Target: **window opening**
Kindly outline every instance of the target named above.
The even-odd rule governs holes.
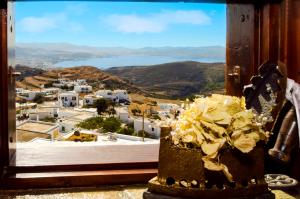
[[[77,164],[121,161],[128,162],[157,161],[158,155],[160,125],[168,120],[176,118],[182,109],[182,105],[191,102],[196,97],[213,93],[224,93],[224,75],[226,28],[226,8],[223,4],[167,3],[127,2],[49,2],[16,2],[16,70],[23,73],[16,82],[17,119],[20,112],[38,115],[21,122],[17,120],[17,154],[22,152],[22,148],[39,145],[42,149],[33,153],[40,153],[44,150],[53,150],[53,156],[67,156],[71,156],[65,164]],[[31,131],[34,127],[36,135],[22,140],[18,133]],[[40,132],[57,136],[51,137],[39,136]],[[103,149],[111,148],[111,155],[104,154]],[[141,153],[128,155],[132,148]],[[35,92],[33,99],[27,99],[31,97],[30,92]],[[143,154],[154,154],[143,159]],[[43,165],[37,161],[28,164]],[[87,151],[90,156],[80,156]],[[69,146],[81,146],[71,150]],[[63,162],[53,162],[50,164],[60,164]],[[27,158],[19,154],[22,160]],[[94,150],[87,150],[92,146]],[[55,147],[61,145],[66,147]]]

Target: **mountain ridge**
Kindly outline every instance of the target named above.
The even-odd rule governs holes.
[[[224,63],[204,63],[192,61],[188,61],[184,62],[175,62],[149,66],[138,66],[116,67],[111,68],[105,71],[128,81],[142,89],[158,97],[167,98],[185,98],[195,94],[199,94],[224,93]]]

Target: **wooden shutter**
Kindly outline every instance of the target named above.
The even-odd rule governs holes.
[[[10,164],[14,164],[15,157],[15,145],[16,141],[15,124],[15,91],[14,68],[15,64],[14,63],[15,59],[14,46],[14,26],[13,7],[13,3],[9,2],[1,1],[0,26],[0,32],[1,36],[0,45],[1,45],[0,52],[1,59],[0,60],[0,89],[1,93],[0,102],[0,163],[1,170]]]

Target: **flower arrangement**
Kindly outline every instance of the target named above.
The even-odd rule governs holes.
[[[263,127],[267,121],[267,118],[262,115],[256,115],[251,109],[247,111],[244,97],[241,98],[223,95],[213,94],[212,96],[204,98],[198,98],[192,103],[186,106],[182,113],[179,115],[178,120],[172,123],[172,142],[176,145],[183,145],[192,144],[201,150],[203,154],[204,167],[209,170],[216,171],[222,171],[228,180],[232,182],[233,178],[229,171],[227,166],[219,162],[220,150],[227,147],[235,148],[244,153],[248,153],[255,147],[257,142],[261,140],[267,141],[269,136],[269,132],[264,131]]]

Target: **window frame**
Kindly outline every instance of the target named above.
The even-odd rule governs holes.
[[[9,92],[9,81],[14,81],[12,75],[6,75],[13,73],[8,68],[9,59],[7,46],[8,44],[7,24],[8,20],[7,13],[7,8],[8,0],[2,0],[0,4],[1,13],[0,26],[0,61],[0,91],[3,96],[0,100],[0,124],[2,131],[0,131],[0,156],[3,157],[0,161],[0,188],[12,189],[25,188],[73,187],[74,186],[91,186],[109,184],[121,184],[146,183],[150,178],[155,176],[157,171],[158,162],[125,163],[86,165],[66,165],[44,166],[25,167],[9,166],[10,161],[14,158],[12,154],[14,150],[13,145],[9,142],[13,142],[11,137],[15,135],[14,131],[15,127],[11,126],[14,121],[10,121],[9,116],[15,113],[15,110],[6,108],[9,103],[14,103],[14,99]],[[268,30],[273,30],[271,24],[279,20],[279,16],[272,17],[270,7],[282,7],[284,6],[281,0],[274,1],[270,0],[261,1],[257,0],[187,0],[183,2],[210,3],[227,3],[227,32],[226,55],[225,77],[226,89],[227,94],[240,96],[242,93],[242,87],[249,82],[251,76],[257,71],[257,67],[266,60],[278,60],[278,54],[273,54],[265,49],[272,47],[279,47],[278,40],[285,35],[279,36]],[[235,65],[239,65],[243,68],[241,77],[242,83],[237,86],[235,81],[227,75]],[[73,175],[64,175],[57,177],[52,176],[53,172],[65,172]],[[147,0],[150,2],[179,2],[175,0]],[[46,174],[39,178],[29,177],[33,173]],[[16,174],[30,174],[27,178],[19,178]],[[267,43],[261,39],[265,34],[269,39]],[[282,27],[275,23],[275,30]],[[246,27],[246,33],[241,28],[242,26]],[[92,173],[92,171],[99,171],[98,174]],[[246,15],[246,21],[241,17]],[[25,1],[36,1],[34,0],[22,0]],[[143,1],[141,0],[131,0],[134,1]],[[283,28],[283,32],[287,31]],[[120,0],[115,1],[120,3]]]

